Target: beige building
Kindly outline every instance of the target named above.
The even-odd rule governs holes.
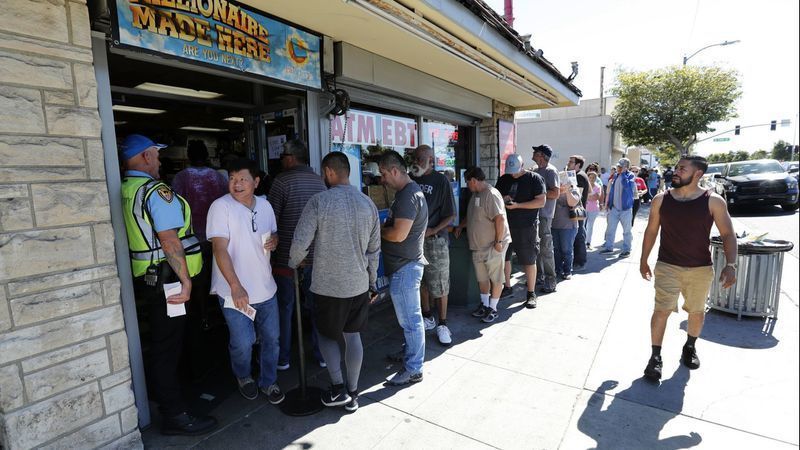
[[[278,166],[270,143],[293,136],[309,142],[311,166],[318,169],[320,158],[333,147],[330,87],[348,92],[352,108],[396,124],[382,129],[382,147],[402,129],[419,142],[433,144],[458,177],[466,165],[481,164],[494,179],[498,166],[497,120],[513,120],[514,111],[576,105],[581,93],[547,61],[538,56],[496,15],[476,8],[468,1],[319,0],[219,2],[246,12],[212,40],[202,17],[207,2],[178,2],[181,14],[160,9],[159,2],[60,0],[4,0],[0,12],[0,449],[141,447],[140,429],[154,421],[147,395],[144,362],[147,350],[139,341],[148,331],[139,325],[121,208],[117,139],[136,131],[171,145],[165,154],[167,177],[186,165],[185,148],[189,139],[206,141],[214,163],[222,164],[230,155],[254,157],[270,173]],[[264,34],[244,25],[247,17],[284,31],[286,39],[264,43]],[[371,146],[342,137],[338,144]],[[283,58],[285,64],[279,72],[269,65]]]
[[[607,169],[626,153],[619,133],[610,127],[612,122],[611,114],[616,98],[604,98],[605,105],[601,105],[601,99],[582,100],[580,105],[525,113],[516,119],[518,152],[524,156],[527,165],[533,155],[531,147],[535,145],[548,144],[553,148],[554,155],[551,161],[557,168],[563,168],[572,154],[582,154],[588,163],[595,161]]]

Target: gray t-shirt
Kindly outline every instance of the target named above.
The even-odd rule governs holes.
[[[544,168],[538,168],[534,171],[543,177],[545,181],[546,189],[549,190],[555,187],[559,187],[559,177],[557,169],[553,165],[548,163],[548,165]],[[541,209],[539,214],[541,218],[553,218],[555,213],[556,201],[558,199],[550,199],[548,198],[544,207]]]
[[[390,208],[390,214],[385,226],[393,226],[395,219],[406,219],[414,221],[406,239],[400,242],[391,242],[382,239],[381,246],[386,275],[391,275],[406,264],[410,262],[417,262],[426,263],[423,253],[424,234],[427,228],[428,210],[424,195],[416,182],[410,181],[404,188],[397,192]]]
[[[438,172],[434,171],[429,174],[418,177],[412,177],[412,180],[418,184],[423,193],[427,203],[428,211],[428,228],[436,227],[443,218],[450,216],[455,215],[455,205],[452,186],[445,176]],[[442,237],[447,237],[448,232],[446,226],[437,234]]]

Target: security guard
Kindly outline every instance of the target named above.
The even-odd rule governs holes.
[[[156,143],[142,135],[134,134],[125,138],[120,147],[125,171],[122,186],[123,211],[126,227],[133,275],[134,293],[138,303],[145,305],[149,316],[151,361],[148,383],[164,418],[161,430],[163,434],[192,435],[207,433],[218,424],[213,417],[195,417],[187,413],[182,397],[177,371],[182,349],[186,316],[168,317],[166,304],[180,304],[189,301],[192,289],[192,278],[200,272],[202,264],[199,242],[192,232],[190,207],[185,200],[173,192],[169,186],[158,180],[160,164],[158,151],[167,146]],[[163,284],[180,280],[181,292],[165,298]]]

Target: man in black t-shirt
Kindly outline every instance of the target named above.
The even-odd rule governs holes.
[[[423,246],[424,256],[428,263],[424,269],[420,293],[423,318],[426,331],[435,329],[440,344],[447,346],[452,344],[451,332],[447,325],[447,305],[450,283],[450,269],[448,227],[455,217],[455,204],[452,185],[444,175],[434,170],[434,151],[429,145],[421,145],[414,150],[414,162],[410,170],[412,180],[418,184],[424,195],[428,208],[428,222]],[[430,297],[437,300],[439,316],[438,326],[430,306]]]
[[[573,170],[576,172],[578,188],[581,190],[581,206],[585,207],[588,196],[591,190],[589,180],[587,175],[583,169],[585,162],[584,156],[578,155],[574,155],[569,158],[567,166],[567,170]],[[585,221],[578,221],[578,229],[574,243],[574,253],[573,270],[581,270],[585,265],[587,261],[586,234]]]
[[[527,279],[527,295],[525,303],[526,308],[532,309],[536,307],[535,285],[537,268],[536,263],[539,251],[538,224],[539,209],[545,205],[546,199],[546,187],[544,179],[537,173],[523,171],[523,162],[521,156],[513,153],[507,157],[504,174],[495,185],[505,201],[512,242],[506,254],[505,271],[505,285],[502,296],[510,295],[511,291],[510,280],[512,250],[517,256],[518,263],[524,267]]]

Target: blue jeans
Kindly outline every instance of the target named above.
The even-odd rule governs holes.
[[[235,376],[240,379],[252,376],[251,369],[252,348],[256,341],[256,332],[260,342],[260,351],[259,355],[260,371],[258,379],[258,385],[265,388],[277,382],[277,367],[279,348],[279,336],[278,303],[274,296],[267,301],[251,305],[256,311],[254,322],[237,310],[223,307],[224,301],[220,297],[220,305],[229,330],[229,348],[232,370]]]
[[[630,252],[632,248],[632,234],[631,230],[632,226],[632,209],[624,210],[624,211],[614,208],[607,211],[607,228],[605,238],[604,248],[607,250],[613,250],[616,234],[617,225],[621,223],[623,231],[623,243],[622,252]]]
[[[573,247],[578,230],[577,228],[561,229],[553,228],[552,231],[553,238],[554,256],[556,272],[565,275],[571,275],[572,271],[574,254]]]
[[[404,366],[405,370],[411,373],[421,373],[425,354],[425,334],[419,292],[424,266],[417,262],[409,262],[391,275],[389,289],[391,297],[399,324],[404,332],[405,347]]]
[[[276,282],[277,289],[280,329],[280,341],[279,364],[288,364],[291,359],[291,347],[293,335],[295,304],[295,291],[293,278],[275,274],[274,278]],[[314,320],[313,307],[313,294],[309,289],[312,278],[312,267],[308,266],[301,269],[303,272],[303,281],[300,288],[307,303],[303,307],[313,311],[310,315],[311,319],[311,338],[314,354],[318,361],[324,361],[318,346],[318,337]]]

